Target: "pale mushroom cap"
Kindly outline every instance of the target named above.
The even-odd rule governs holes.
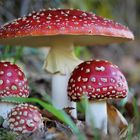
[[[0,32],[0,44],[22,45],[35,46],[44,46],[48,45],[51,46],[53,42],[53,39],[56,38],[64,40],[65,38],[70,40],[75,45],[99,45],[113,43],[122,42],[135,39],[134,38],[134,36],[132,32],[126,27],[112,20],[107,19],[96,15],[92,13],[86,12],[79,10],[57,9],[58,10],[55,9],[51,10],[42,10],[38,12],[34,12],[28,15],[21,18],[17,19],[2,26],[1,25]]]
[[[41,129],[43,126],[43,120],[38,108],[32,105],[26,104],[22,104],[18,105],[14,108],[12,109],[4,123],[4,126],[9,128],[14,131],[18,133],[29,133],[33,132],[38,129]]]
[[[77,66],[72,73],[68,83],[68,95],[72,101],[79,101],[83,96],[87,96],[89,100],[99,100],[114,99],[118,99],[125,98],[127,95],[128,91],[128,87],[127,82],[123,74],[116,65],[115,65],[110,62],[103,60],[93,60],[89,61],[86,61]]]
[[[0,97],[10,97],[14,96],[21,97],[28,97],[29,95],[29,88],[27,80],[24,74],[20,68],[15,64],[8,62],[0,62]]]

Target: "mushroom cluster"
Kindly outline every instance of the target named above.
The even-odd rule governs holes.
[[[119,43],[135,39],[134,38],[134,35],[128,28],[123,25],[111,20],[98,16],[93,13],[70,9],[56,9],[44,10],[44,9],[37,12],[33,12],[26,16],[17,19],[11,22],[4,24],[0,29],[0,44],[7,45],[17,45],[35,47],[40,47],[49,46],[50,50],[44,63],[44,67],[49,73],[53,74],[52,79],[52,101],[55,107],[60,108],[71,106],[76,108],[75,101],[79,101],[83,96],[87,97],[89,101],[89,105],[86,111],[86,121],[89,126],[90,124],[90,115],[94,120],[94,124],[96,128],[103,128],[104,133],[107,133],[107,122],[106,99],[120,99],[126,97],[128,90],[126,79],[117,66],[109,62],[102,60],[95,60],[83,62],[76,57],[74,53],[74,45],[80,45],[84,46],[89,45],[103,45],[113,43]],[[23,73],[16,70],[11,71],[7,70],[3,74],[3,68],[0,67],[0,95],[5,96],[12,94],[11,96],[17,96],[17,93],[22,94],[28,96],[28,87],[25,82],[20,82],[25,78],[21,78],[21,75],[24,76]],[[15,129],[18,132],[27,130],[22,129],[20,123],[17,123],[17,119],[13,122],[13,113],[8,117],[12,117],[9,121],[10,126],[14,131],[13,126],[16,124],[19,127]],[[24,118],[21,113],[18,114],[22,116],[18,116],[14,115],[18,118]],[[74,110],[72,114],[76,118],[76,110]],[[21,105],[21,110],[27,108]],[[35,126],[34,121],[31,124],[31,126]],[[67,83],[68,85],[68,97],[67,94]],[[68,98],[69,96],[72,102],[70,102]],[[70,78],[70,74],[73,70],[73,72]],[[14,122],[14,125],[10,124]],[[2,65],[6,69],[4,65]]]
[[[14,131],[18,133],[30,133],[35,131],[35,130],[43,128],[43,122],[42,117],[40,113],[38,108],[32,105],[24,104],[15,105],[18,103],[10,102],[12,103],[8,102],[4,101],[6,102],[0,102],[0,117],[1,115],[4,119],[3,127],[7,128]],[[0,63],[0,98],[7,97],[26,97],[26,99],[29,95],[29,88],[27,80],[23,72],[17,65],[10,62],[2,61]]]
[[[52,101],[56,108],[61,108],[69,106],[73,106],[76,107],[74,103],[70,103],[68,99],[66,89],[69,76],[74,67],[83,62],[77,58],[74,54],[73,47],[75,45],[80,45],[84,46],[89,45],[103,45],[113,43],[128,41],[134,39],[133,33],[126,27],[112,20],[107,19],[96,15],[94,13],[86,12],[80,10],[66,9],[58,9],[44,10],[44,9],[38,12],[33,12],[26,16],[17,19],[11,22],[7,23],[0,28],[0,44],[19,45],[24,45],[33,47],[46,46],[50,46],[50,51],[46,59],[44,64],[44,68],[49,72],[53,74],[52,79]],[[73,115],[76,116],[76,111]]]
[[[29,88],[27,80],[24,74],[20,68],[15,64],[11,63],[12,62],[1,61],[0,64],[0,98],[7,97],[28,97],[29,95]],[[4,102],[0,102],[0,116],[3,116],[1,117],[6,118],[8,112],[14,107],[16,103]]]
[[[43,120],[38,108],[32,105],[26,104],[20,104],[16,106],[16,107],[12,109],[8,115],[7,119],[4,121],[3,126],[5,128],[7,128],[11,130],[20,134],[29,133],[33,132],[39,129],[42,129],[44,127],[43,122]]]
[[[71,100],[77,102],[75,101],[79,101],[83,98],[81,97],[86,97],[89,101],[88,108],[87,106],[86,113],[86,123],[87,125],[91,125],[91,119],[92,121],[93,119],[95,128],[103,129],[104,132],[107,133],[107,113],[106,100],[111,99],[122,99],[126,97],[128,92],[128,87],[127,82],[123,74],[118,67],[110,62],[103,60],[93,60],[89,61],[86,61],[77,66],[73,71],[68,83],[68,95],[70,99]]]

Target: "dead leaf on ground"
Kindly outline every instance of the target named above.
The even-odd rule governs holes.
[[[108,119],[109,129],[109,133],[114,135],[115,134],[121,134],[121,136],[123,135],[125,137],[127,133],[128,124],[126,120],[123,116],[114,106],[107,103],[107,107]]]

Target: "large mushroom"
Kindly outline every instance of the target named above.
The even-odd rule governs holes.
[[[27,80],[23,72],[22,71],[17,65],[10,62],[3,61],[1,62],[0,63],[0,98],[7,97],[28,97],[29,95],[29,89],[28,85]],[[0,116],[1,116],[5,119],[10,110],[16,105],[16,103],[4,102],[0,102]]]
[[[93,60],[89,61],[86,61],[77,66],[73,71],[73,72],[69,80],[68,87],[68,95],[72,101],[80,101],[83,96],[86,96],[89,101],[89,104],[87,109],[86,110],[86,124],[90,126],[92,125],[91,121],[92,119],[94,123],[94,127],[97,128],[102,129],[106,134],[107,132],[107,113],[106,100],[109,99],[121,99],[125,98],[128,92],[128,87],[127,82],[124,76],[117,66],[113,64],[110,62],[103,60]]]
[[[42,10],[38,12],[33,12],[26,16],[17,19],[4,25],[0,29],[0,43],[2,44],[19,45],[35,47],[46,46],[50,46],[50,51],[46,59],[44,64],[44,68],[49,72],[53,74],[52,79],[52,100],[54,105],[58,108],[62,108],[68,106],[69,102],[66,92],[67,83],[70,73],[74,68],[77,65],[81,62],[74,54],[73,47],[75,45],[80,45],[84,46],[89,45],[103,45],[111,43],[118,43],[126,41],[133,40],[134,38],[133,33],[126,27],[109,19],[103,18],[92,13],[86,12],[80,10],[64,9],[53,9],[51,10]]]

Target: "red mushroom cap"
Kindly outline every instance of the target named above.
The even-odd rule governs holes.
[[[2,26],[0,29],[0,43],[3,44],[21,45],[38,46],[44,46],[49,45],[50,47],[53,42],[53,37],[57,37],[64,40],[64,37],[69,38],[73,43],[77,45],[81,45],[106,44],[116,42],[121,42],[134,39],[134,36],[132,32],[126,27],[112,20],[107,19],[96,15],[92,13],[86,12],[80,10],[58,9],[53,9],[51,10],[42,10],[38,12],[33,12],[30,14],[21,18],[19,18]]]
[[[19,67],[15,64],[13,64],[9,62],[0,62],[0,97],[16,96],[19,97],[28,97],[29,95],[29,89],[27,81],[27,79],[26,79],[24,74]]]
[[[41,114],[39,113],[39,109],[36,107],[32,105],[26,104],[22,104],[18,105],[14,108],[13,108],[9,114],[7,119],[5,123],[5,126],[9,126],[7,127],[14,131],[18,133],[29,133],[34,132],[34,131],[43,127],[43,123]]]
[[[127,82],[124,76],[117,66],[113,64],[110,62],[103,60],[93,60],[89,61],[86,61],[77,66],[74,70],[69,80],[68,85],[68,95],[72,101],[80,100],[83,95],[87,96],[89,99],[90,100],[98,100],[113,99],[125,98],[128,92],[128,87]]]

